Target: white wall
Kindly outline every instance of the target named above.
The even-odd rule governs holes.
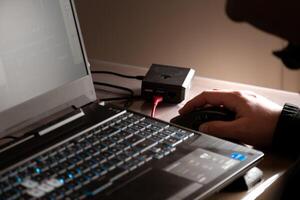
[[[198,75],[213,78],[251,84],[285,90],[300,91],[300,71],[290,71],[284,68],[282,62],[272,55],[272,51],[283,48],[285,41],[262,32],[246,24],[240,24],[230,21],[224,13],[225,0],[118,0],[77,0],[79,14],[89,58],[93,59],[133,65],[147,67],[154,63],[167,64],[195,68]]]

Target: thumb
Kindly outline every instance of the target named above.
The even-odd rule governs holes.
[[[200,131],[208,134],[213,135],[217,137],[226,138],[235,138],[235,134],[238,132],[236,130],[240,128],[238,121],[236,120],[232,121],[213,121],[204,123],[200,125],[199,129]]]

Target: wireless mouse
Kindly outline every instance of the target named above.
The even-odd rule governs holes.
[[[170,122],[190,129],[198,131],[199,130],[199,126],[203,123],[211,121],[230,121],[235,119],[235,113],[223,107],[217,106],[211,106],[209,107],[201,107],[197,108],[190,112],[182,115],[179,115],[171,119]]]

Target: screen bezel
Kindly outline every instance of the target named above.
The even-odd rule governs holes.
[[[86,69],[88,75],[81,77],[81,78],[63,85],[57,88],[29,100],[4,111],[0,112],[0,138],[24,130],[29,131],[24,127],[31,127],[35,123],[65,109],[71,106],[80,107],[96,100],[96,96],[94,87],[90,71],[90,68],[87,57],[80,28],[74,0],[70,0],[71,5],[77,31]]]

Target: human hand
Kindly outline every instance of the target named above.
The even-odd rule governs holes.
[[[236,113],[236,118],[232,121],[214,121],[203,123],[199,128],[199,130],[205,133],[224,138],[235,139],[248,144],[263,147],[271,146],[273,136],[282,107],[263,97],[252,92],[244,91],[214,90],[205,91],[200,94],[185,104],[183,108],[178,111],[182,114],[189,112],[197,107],[201,107],[209,105],[218,106],[223,106]]]

